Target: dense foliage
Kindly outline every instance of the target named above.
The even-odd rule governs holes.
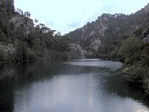
[[[32,15],[28,12],[24,12],[20,9],[17,9],[15,13],[12,7],[13,6],[10,2],[9,5],[5,0],[4,2],[0,3],[1,6],[0,11],[0,64],[12,62],[28,62],[33,61],[38,59],[46,60],[63,59],[67,59],[68,57],[69,46],[70,40],[66,37],[60,36],[60,33],[55,33],[55,31],[47,27],[43,24],[39,23],[36,19],[33,25],[32,19],[28,18]],[[9,2],[12,0],[7,1]]]
[[[121,60],[124,60],[125,66],[123,70],[124,74],[125,72],[125,77],[126,77],[128,81],[135,82],[136,82],[140,83],[143,87],[144,88],[145,88],[147,93],[149,93],[149,43],[146,43],[142,42],[142,40],[138,38],[129,38],[125,40],[122,45],[119,49],[118,54],[120,56]]]

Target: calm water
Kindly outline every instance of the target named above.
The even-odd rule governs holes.
[[[122,66],[122,64],[118,62],[106,61],[95,59],[90,60],[90,59],[75,60],[67,62],[40,63],[33,64],[29,65],[11,65],[0,69],[0,112],[149,112],[148,104],[148,100],[141,91],[131,87],[126,83],[121,74],[115,73],[114,71]]]

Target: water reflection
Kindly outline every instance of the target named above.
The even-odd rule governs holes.
[[[0,82],[0,110],[3,112],[9,111],[10,112],[64,112],[68,111],[73,112],[106,112],[110,111],[111,112],[135,112],[148,111],[147,105],[148,105],[147,100],[144,96],[143,93],[138,90],[132,90],[127,84],[121,75],[110,71],[113,69],[118,69],[109,67],[115,65],[115,67],[122,65],[116,62],[107,62],[107,67],[103,60],[74,60],[76,61],[61,63],[57,62],[53,63],[38,63],[30,65],[22,65],[12,66],[1,69]],[[101,68],[98,63],[104,63],[104,66],[101,65]],[[95,63],[93,66],[93,62]]]
[[[74,60],[69,62],[65,62],[63,63],[72,65],[83,66],[96,67],[105,68],[109,68],[113,70],[120,69],[123,64],[119,62],[110,61],[106,61],[98,59],[76,59],[78,60]]]

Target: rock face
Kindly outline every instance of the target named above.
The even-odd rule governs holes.
[[[14,24],[16,30],[17,29],[22,29],[25,33],[26,34],[28,35],[34,28],[34,25],[33,20],[22,16],[13,16],[15,17],[11,18],[10,22]]]
[[[79,45],[71,43],[70,46],[69,58],[71,59],[82,58],[80,59],[85,58],[86,58],[87,52],[86,50],[82,49]]]

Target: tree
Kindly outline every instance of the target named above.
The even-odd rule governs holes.
[[[24,62],[28,61],[29,57],[28,56],[28,52],[26,43],[22,42],[23,41],[18,41],[17,49],[16,54],[16,61],[20,62]]]
[[[26,13],[25,11],[23,15],[28,18],[30,18],[31,15],[30,12],[26,11]]]
[[[135,58],[139,57],[141,53],[138,53],[142,51],[140,51],[143,47],[143,42],[138,38],[132,37],[127,39],[123,42],[123,43],[118,52],[118,55],[122,57],[122,58],[126,60],[127,59]]]
[[[39,21],[36,19],[34,21],[35,26],[37,26]]]
[[[60,37],[61,36],[61,32],[57,32],[55,35],[56,37]]]
[[[23,11],[21,9],[17,8],[16,11],[18,13],[21,15],[23,15]]]

